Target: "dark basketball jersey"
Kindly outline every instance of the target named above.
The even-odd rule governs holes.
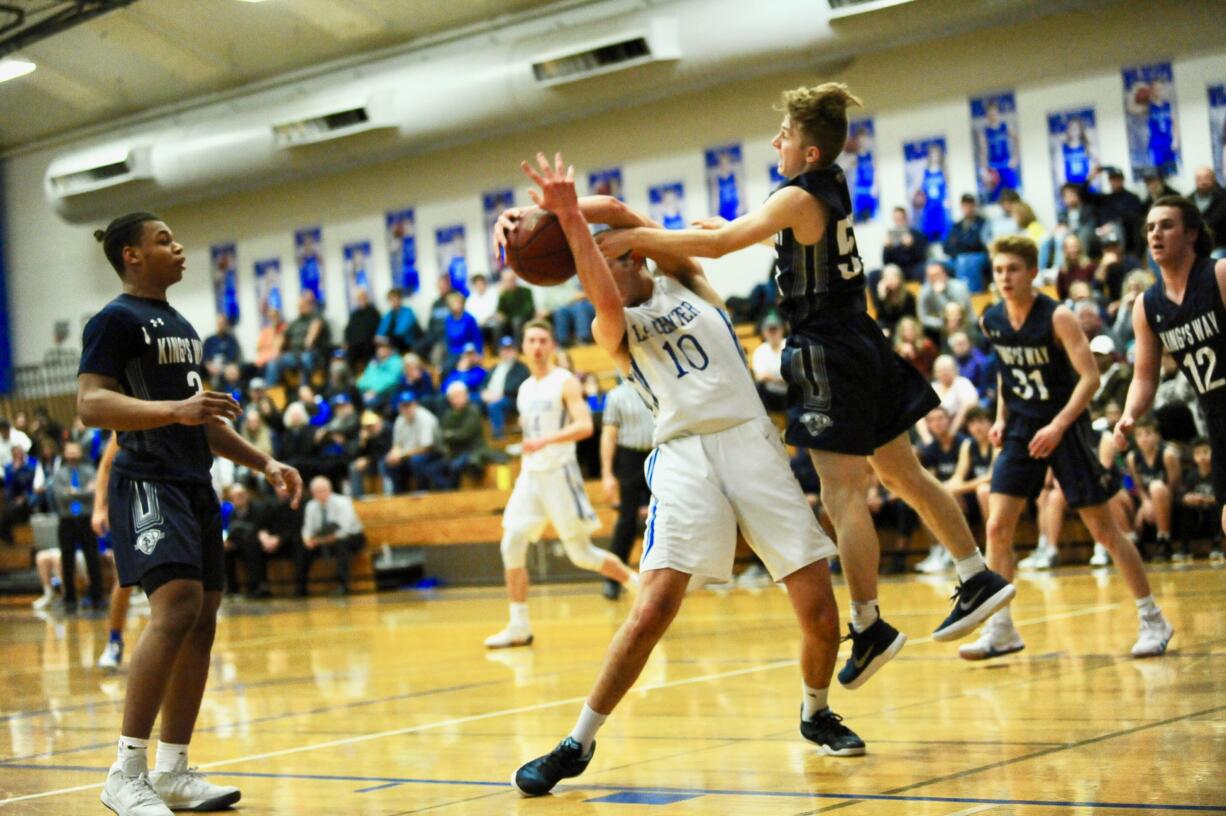
[[[999,361],[1005,402],[1010,415],[1020,415],[1038,419],[1053,419],[1066,405],[1079,378],[1054,335],[1052,323],[1053,314],[1059,304],[1045,294],[1036,293],[1031,309],[1022,326],[1015,330],[1010,323],[1004,301],[995,304],[985,311],[982,318],[984,333],[994,347]]]
[[[1142,296],[1147,323],[1159,338],[1165,350],[1172,354],[1181,369],[1198,394],[1198,399],[1210,429],[1220,429],[1226,421],[1226,334],[1226,312],[1214,270],[1216,261],[1206,258],[1196,260],[1190,271],[1182,303],[1177,305],[1167,298],[1162,276]]]
[[[942,447],[940,441],[936,439],[924,446],[920,453],[920,462],[941,481],[947,481],[955,475],[959,455],[964,437],[958,435],[953,438],[948,449]]]
[[[1139,446],[1134,448],[1133,455],[1133,463],[1138,474],[1146,484],[1156,481],[1168,484],[1168,476],[1165,465],[1164,459],[1167,443],[1163,442],[1158,445],[1152,460],[1147,460]]]
[[[90,319],[83,332],[83,350],[79,371],[117,379],[126,395],[145,400],[185,400],[203,389],[203,347],[193,326],[167,302],[121,294]],[[204,427],[173,424],[152,430],[119,432],[120,449],[114,461],[114,473],[134,480],[210,482],[212,459]]]
[[[779,307],[795,331],[801,331],[807,322],[837,321],[866,311],[865,282],[862,263],[858,254],[852,223],[852,206],[844,172],[837,164],[826,168],[809,171],[785,182],[779,189],[793,186],[801,188],[824,204],[830,212],[824,235],[816,244],[806,245],[796,240],[791,229],[782,230],[775,239],[778,259],[775,279],[781,296]]]
[[[972,437],[966,441],[969,446],[970,468],[969,479],[979,478],[991,472],[994,455],[994,449],[990,443],[982,450]]]

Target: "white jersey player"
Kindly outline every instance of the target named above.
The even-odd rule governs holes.
[[[525,560],[529,544],[539,539],[547,524],[552,525],[572,563],[607,577],[635,590],[638,576],[614,555],[593,545],[590,535],[601,526],[588,499],[576,457],[575,442],[593,434],[593,423],[578,381],[569,371],[555,366],[553,359],[556,348],[550,325],[543,321],[532,321],[524,327],[523,348],[531,376],[519,388],[517,406],[523,433],[523,465],[503,514],[501,552],[510,607],[510,621],[504,629],[485,640],[487,648],[500,648],[529,645],[533,640],[527,605],[528,577]]]
[[[540,173],[523,166],[541,189],[530,191],[535,203],[557,215],[574,256],[580,281],[597,312],[592,335],[640,390],[656,415],[655,448],[644,466],[652,494],[640,570],[641,590],[631,614],[614,638],[600,674],[574,729],[551,753],[524,764],[513,781],[523,795],[542,795],[564,778],[580,775],[593,757],[596,731],[636,680],[655,645],[678,612],[693,574],[726,581],[731,575],[738,524],[774,579],[785,584],[801,627],[802,735],[830,754],[845,756],[864,754],[864,744],[826,704],[838,648],[838,617],[826,559],[836,554],[832,541],[821,531],[789,467],[779,436],[763,409],[723,303],[695,262],[688,258],[654,257],[660,273],[654,278],[632,254],[606,263],[588,229],[588,220],[622,228],[653,223],[610,197],[575,198],[572,168],[564,171],[560,154],[553,168],[539,155]],[[521,211],[511,210],[499,220],[498,240]]]

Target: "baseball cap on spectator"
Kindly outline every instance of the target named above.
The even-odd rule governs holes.
[[[477,348],[475,344],[471,342],[465,343],[461,350],[461,353],[477,353]]]
[[[762,329],[775,328],[782,328],[782,322],[776,314],[772,312],[765,317],[762,322]]]
[[[263,390],[267,388],[267,383],[262,377],[253,377],[249,383],[249,390]]]
[[[1102,168],[1109,178],[1124,178],[1124,173],[1118,166],[1107,166]]]
[[[960,202],[964,204],[969,203],[973,204],[977,203],[977,199],[973,194],[965,193],[960,197]]]
[[[396,403],[401,404],[415,402],[417,398],[415,392],[411,390],[404,390],[399,393]]]
[[[1162,175],[1156,168],[1147,168],[1141,171],[1140,176],[1143,181],[1160,180],[1164,177]]]
[[[338,393],[332,398],[331,403],[334,407],[343,404],[349,404],[351,401],[350,397],[344,393]]]
[[[1112,339],[1103,333],[1093,338],[1090,342],[1089,346],[1092,353],[1106,355],[1113,355],[1115,352],[1115,345]]]
[[[503,348],[514,347],[515,343],[514,339],[510,336],[503,336],[499,341],[499,345]]]
[[[1100,240],[1103,246],[1116,245],[1122,244],[1122,241],[1119,229],[1114,225],[1110,225],[1101,229],[1100,236]]]

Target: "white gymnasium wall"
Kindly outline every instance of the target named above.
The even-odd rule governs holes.
[[[703,148],[733,141],[743,142],[750,203],[760,202],[769,192],[770,142],[779,119],[771,107],[780,89],[820,79],[795,72],[730,82],[697,93],[413,157],[309,181],[187,205],[161,212],[188,248],[189,276],[172,291],[172,301],[206,334],[211,331],[213,307],[208,275],[210,243],[238,242],[241,309],[240,339],[250,351],[256,331],[253,261],[279,256],[287,304],[298,296],[292,238],[294,229],[321,224],[329,316],[337,333],[345,321],[341,248],[347,240],[370,240],[374,251],[371,272],[378,291],[391,284],[382,223],[384,211],[413,205],[417,212],[419,269],[424,283],[414,305],[423,310],[433,298],[436,271],[434,229],[456,223],[465,224],[470,270],[483,270],[486,245],[479,198],[483,191],[514,185],[520,204],[527,200],[517,162],[539,149],[563,149],[582,180],[587,170],[621,164],[627,203],[646,210],[648,185],[677,180],[685,182],[688,217],[706,214]],[[1226,78],[1226,48],[1220,42],[1221,3],[1190,1],[1096,4],[1085,10],[863,56],[838,76],[863,97],[876,121],[883,219],[892,206],[904,203],[902,142],[940,134],[948,138],[951,194],[974,190],[968,96],[1014,88],[1018,101],[1025,194],[1044,224],[1055,217],[1047,146],[1046,113],[1073,105],[1096,105],[1103,161],[1126,166],[1120,66],[1169,58],[1174,63],[1185,169],[1175,186],[1190,190],[1192,168],[1210,161],[1206,85]],[[117,292],[117,282],[87,229],[62,223],[43,201],[42,176],[55,151],[26,152],[6,159],[4,192],[9,220],[8,269],[16,361],[36,362],[50,343],[54,320],[71,319],[75,333],[84,318]],[[753,248],[707,265],[714,282],[726,293],[742,293],[766,276],[770,250]],[[879,262],[884,227],[867,225],[856,228],[862,254],[871,269]]]

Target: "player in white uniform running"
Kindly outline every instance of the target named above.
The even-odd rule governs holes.
[[[592,335],[638,388],[655,413],[655,448],[644,466],[652,493],[641,563],[641,590],[633,610],[612,640],[603,668],[573,730],[553,751],[520,767],[513,782],[524,796],[547,794],[561,779],[581,774],[594,754],[596,732],[636,680],[653,649],[678,612],[692,575],[727,581],[732,570],[738,524],[774,579],[785,584],[800,625],[803,690],[801,734],[831,755],[863,755],[865,745],[826,704],[838,648],[838,617],[827,560],[836,553],[833,542],[821,531],[789,467],[785,449],[764,410],[721,299],[706,280],[700,266],[689,258],[653,257],[661,273],[654,277],[631,254],[608,264],[589,233],[588,220],[622,228],[653,223],[610,197],[576,199],[572,168],[564,170],[560,154],[553,167],[539,154],[540,173],[522,165],[541,189],[530,192],[535,203],[559,216],[582,284],[596,310]],[[513,210],[500,221],[500,235],[516,216]]]
[[[638,576],[613,554],[596,547],[589,536],[601,526],[588,499],[576,456],[575,442],[593,434],[591,414],[577,377],[554,364],[556,346],[550,325],[542,320],[525,324],[522,347],[531,376],[518,389],[517,407],[523,432],[523,465],[503,514],[501,552],[511,615],[507,627],[484,640],[489,649],[530,645],[533,640],[528,611],[528,575],[525,562],[529,544],[539,539],[547,523],[551,523],[572,563],[616,581],[633,591],[637,588]]]

